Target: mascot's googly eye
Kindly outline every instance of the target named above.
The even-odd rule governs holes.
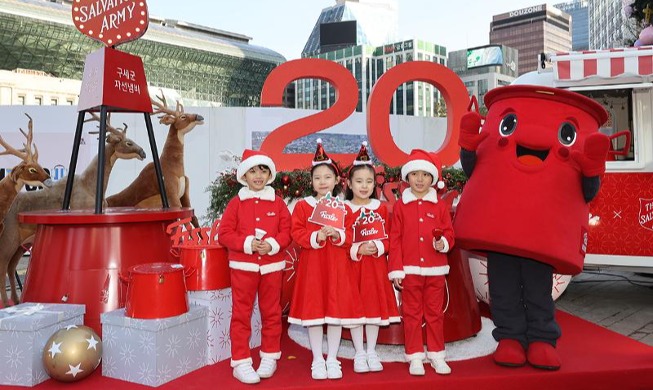
[[[499,126],[499,131],[502,136],[508,136],[512,134],[516,130],[517,124],[517,116],[513,113],[505,115],[501,122]]]
[[[577,138],[577,134],[576,127],[571,123],[567,122],[563,122],[560,127],[558,133],[558,139],[561,144],[565,146],[570,146],[574,144]]]

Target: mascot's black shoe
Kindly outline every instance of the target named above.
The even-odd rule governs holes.
[[[493,355],[493,358],[496,364],[509,367],[520,367],[526,365],[526,352],[519,341],[512,339],[503,339],[500,340],[496,350]]]
[[[534,342],[529,345],[527,356],[529,364],[535,368],[547,370],[557,370],[561,367],[561,362],[555,347],[550,344],[543,342]]]

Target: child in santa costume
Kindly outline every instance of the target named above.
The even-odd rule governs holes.
[[[326,154],[319,139],[317,149],[312,165],[311,174],[314,195],[303,199],[296,204],[292,216],[292,238],[302,248],[299,259],[299,263],[288,320],[292,324],[297,324],[308,327],[309,341],[313,356],[311,371],[313,379],[338,379],[342,377],[340,362],[336,359],[343,325],[358,325],[363,322],[362,303],[350,270],[347,250],[343,245],[345,241],[345,231],[329,226],[322,226],[308,220],[319,200],[328,194],[337,195],[339,191],[339,169]],[[327,342],[328,348],[326,362],[322,353],[323,324],[327,324]]]
[[[237,170],[237,181],[244,185],[228,204],[220,222],[218,234],[219,243],[228,249],[233,304],[230,330],[233,376],[244,383],[259,383],[261,378],[270,378],[277,369],[277,360],[281,357],[280,340],[282,331],[280,298],[282,285],[282,272],[285,267],[283,251],[290,243],[291,216],[284,201],[275,195],[274,189],[269,185],[274,181],[276,174],[274,162],[265,154],[251,150],[245,150]],[[249,346],[252,310],[257,293],[262,322],[262,340],[260,352],[261,362],[259,368],[254,372]]]
[[[362,213],[367,214],[372,212],[380,217],[384,222],[385,233],[389,231],[388,211],[385,204],[376,199],[375,184],[375,172],[367,150],[365,141],[361,146],[359,153],[348,173],[346,196],[346,204],[349,209],[347,215],[347,243],[350,248],[351,268],[361,296],[364,301],[365,329],[361,326],[355,327],[350,330],[352,339],[356,352],[354,359],[354,371],[359,373],[383,371],[383,366],[376,351],[376,344],[380,326],[400,321],[394,290],[391,283],[387,279],[388,270],[387,257],[389,242],[388,238],[359,242],[354,242],[354,225]],[[363,341],[363,333],[364,329],[367,342],[367,351],[365,351]]]
[[[404,190],[394,206],[390,234],[389,277],[397,288],[402,290],[402,311],[404,326],[406,359],[410,362],[409,371],[411,375],[425,375],[423,361],[425,356],[438,374],[448,374],[452,371],[445,361],[445,353],[443,327],[443,306],[446,280],[444,276],[450,272],[446,253],[454,246],[454,234],[449,209],[444,203],[438,201],[437,191],[430,186],[436,181],[440,189],[444,186],[444,182],[438,182],[441,170],[439,159],[435,154],[416,149],[411,152],[408,162],[401,169],[402,179],[408,182],[410,187]],[[422,323],[426,322],[426,356],[422,335]]]

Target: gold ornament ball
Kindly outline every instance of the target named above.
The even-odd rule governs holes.
[[[51,378],[64,382],[71,382],[78,381],[87,377],[95,370],[101,361],[102,353],[102,343],[100,338],[91,328],[81,325],[70,325],[54,333],[48,340],[44,348],[42,358],[45,370]]]

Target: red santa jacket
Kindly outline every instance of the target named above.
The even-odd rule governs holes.
[[[241,188],[237,196],[232,199],[227,206],[220,222],[218,233],[218,242],[227,248],[229,253],[229,264],[230,268],[265,274],[282,270],[286,267],[282,250],[286,248],[291,242],[290,232],[291,228],[291,217],[287,207],[283,200],[276,196],[272,187],[266,186],[263,190],[255,192],[246,187]],[[267,254],[262,256],[257,253],[252,253],[251,247],[252,241],[256,238],[260,238],[272,245],[272,250]],[[261,237],[256,237],[258,228]]]
[[[396,278],[403,279],[408,274],[428,276],[449,274],[449,267],[446,254],[454,244],[454,234],[450,214],[447,206],[443,202],[438,202],[436,190],[432,189],[421,199],[416,198],[409,188],[403,190],[402,197],[394,204],[390,234],[389,269],[389,276],[391,280]],[[432,232],[434,228],[443,230],[444,249],[439,252],[435,250]]]
[[[362,258],[358,251],[362,242],[357,243],[353,243],[353,225],[359,217],[362,209],[371,210],[380,215],[385,222],[385,228],[386,234],[389,234],[389,226],[390,222],[388,218],[388,211],[386,206],[377,199],[371,199],[370,204],[362,206],[352,204],[351,201],[346,201],[345,203],[348,208],[346,222],[346,245],[349,249],[350,259],[356,261],[360,261]],[[374,257],[379,257],[387,255],[389,244],[389,239],[385,239],[381,240],[372,240],[378,251]]]

